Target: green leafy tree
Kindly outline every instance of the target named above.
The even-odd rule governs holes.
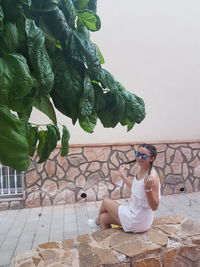
[[[61,130],[57,124],[55,108],[71,119],[74,125],[78,121],[81,128],[88,133],[93,133],[98,117],[104,127],[114,127],[119,123],[131,130],[135,123],[139,123],[144,119],[145,113],[144,103],[141,98],[129,92],[113,77],[111,73],[103,68],[104,59],[97,45],[90,40],[90,32],[98,31],[102,25],[97,12],[97,0],[0,0],[0,162],[19,170],[26,170],[29,166],[29,158],[36,153],[39,157],[38,163],[44,162],[49,156],[60,139],[62,145],[61,156],[67,155],[70,133],[64,124]],[[49,117],[52,123],[42,127],[29,122],[33,106]]]

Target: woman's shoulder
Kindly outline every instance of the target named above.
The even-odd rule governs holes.
[[[151,178],[156,180],[160,182],[160,178],[155,168],[152,168],[150,175]]]

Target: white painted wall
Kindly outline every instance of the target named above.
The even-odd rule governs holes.
[[[58,120],[69,128],[71,135],[70,144],[90,143],[130,142],[139,141],[195,140],[199,139],[200,127],[199,119],[200,109],[200,15],[199,17],[200,4],[199,0],[108,0],[98,0],[98,13],[102,22],[102,27],[100,31],[92,34],[92,40],[98,44],[106,61],[104,68],[108,69],[115,77],[119,81],[130,91],[143,98],[145,102],[147,115],[143,122],[135,127],[128,134],[125,127],[119,126],[113,129],[106,129],[99,123],[93,134],[88,134],[83,131],[78,124],[76,126],[72,126],[70,119],[58,114]],[[32,116],[31,121],[40,122],[49,122],[44,116],[36,112]]]

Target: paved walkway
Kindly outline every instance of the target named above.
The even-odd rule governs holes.
[[[87,224],[88,217],[95,217],[97,213],[98,208],[101,203],[100,201],[96,202],[86,202],[66,205],[43,207],[28,209],[14,210],[0,211],[0,267],[4,267],[13,266],[14,259],[15,255],[34,248],[39,244],[54,241],[60,241],[73,238],[78,235],[92,233],[91,229]],[[194,193],[162,196],[161,202],[159,208],[156,212],[156,216],[160,216],[174,214],[183,214],[190,218],[197,220],[200,220],[200,192],[196,192]],[[120,200],[121,203],[125,203],[129,200]]]

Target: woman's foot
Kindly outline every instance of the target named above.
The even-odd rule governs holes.
[[[88,221],[88,225],[92,228],[96,230],[100,230],[100,228],[101,230],[100,225],[98,225],[97,226],[96,219],[89,219]]]

